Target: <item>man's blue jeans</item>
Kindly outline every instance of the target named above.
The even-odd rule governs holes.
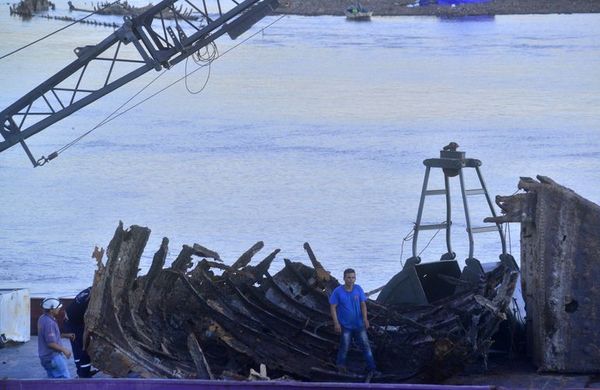
[[[340,340],[340,345],[336,363],[338,367],[346,367],[346,361],[347,355],[352,339],[358,344],[363,352],[367,365],[367,369],[370,371],[375,370],[376,367],[374,359],[370,346],[366,330],[364,327],[357,329],[347,329],[342,327],[342,330]]]
[[[45,369],[47,373],[49,378],[71,378],[66,359],[62,353],[55,353],[50,357],[40,358],[41,364]]]

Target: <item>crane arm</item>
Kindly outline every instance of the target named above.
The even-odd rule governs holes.
[[[158,70],[167,69],[180,62],[225,34],[235,39],[278,6],[278,0],[215,0],[219,13],[209,14],[206,0],[164,0],[135,17],[125,17],[123,25],[97,45],[78,47],[74,51],[78,58],[5,109],[0,112],[0,135],[0,152],[20,143],[34,166],[42,165],[33,156],[26,144],[25,140],[55,123],[153,69]],[[231,8],[224,12],[223,1],[231,1]],[[133,50],[126,50],[125,45],[133,44]],[[187,35],[186,30],[192,34]]]

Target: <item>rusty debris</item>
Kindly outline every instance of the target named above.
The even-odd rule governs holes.
[[[336,372],[335,357],[339,340],[334,331],[329,313],[328,296],[339,283],[320,263],[308,244],[304,245],[311,265],[284,259],[285,266],[272,276],[269,270],[280,251],[276,250],[254,265],[252,259],[264,246],[259,241],[231,265],[224,264],[217,253],[199,245],[185,246],[170,266],[165,267],[169,239],[164,238],[146,275],[138,275],[140,260],[151,230],[137,225],[126,230],[120,222],[108,247],[106,263],[99,262],[86,318],[87,349],[95,366],[114,377],[136,377],[241,379],[256,378],[284,378],[307,381],[366,381],[359,351],[349,353],[349,373]],[[417,306],[399,306],[385,305],[369,300],[368,304],[371,326],[369,334],[380,373],[371,380],[382,382],[430,382],[440,380],[461,370],[464,365],[487,354],[492,338],[512,297],[518,273],[502,263],[496,269],[450,296],[430,304]]]
[[[517,186],[525,192],[509,196],[497,196],[496,202],[504,212],[502,216],[486,219],[491,222],[521,222],[521,261],[523,296],[527,312],[527,337],[533,362],[541,371],[568,373],[600,373],[600,333],[597,329],[600,318],[600,293],[597,282],[600,274],[600,206],[582,197],[571,190],[544,176],[537,176],[537,180],[522,177]]]

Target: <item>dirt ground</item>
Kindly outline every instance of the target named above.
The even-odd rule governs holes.
[[[518,14],[543,14],[566,13],[600,13],[600,0],[493,0],[483,3],[459,4],[452,6],[445,6],[437,5],[437,0],[429,0],[429,6],[412,6],[419,0],[360,0],[360,4],[372,11],[374,16],[424,15],[441,16],[472,16]],[[355,4],[357,0],[280,0],[280,6],[275,12],[281,14],[294,14],[311,16],[322,15],[343,15],[346,8],[350,5]]]

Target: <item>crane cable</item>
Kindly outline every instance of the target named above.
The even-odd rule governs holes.
[[[37,160],[37,166],[42,166],[55,158],[60,154],[100,127],[108,123],[142,104],[183,80],[187,80],[187,77],[202,69],[207,66],[210,66],[213,61],[230,52],[273,25],[287,15],[282,15],[278,18],[269,24],[230,48],[221,54],[216,53],[214,56],[209,56],[210,59],[189,73],[186,72],[183,76],[156,92],[123,111],[117,112],[152,84],[166,72],[166,68],[156,77],[101,121],[89,130],[76,138],[48,156],[48,157],[43,156]],[[197,58],[202,58],[199,53]],[[202,88],[199,92],[204,89],[204,85]],[[209,81],[207,80],[205,84]]]
[[[95,11],[80,19],[78,19],[69,24],[42,37],[21,47],[1,56],[0,55],[0,60],[8,57],[37,43],[70,27],[77,23],[78,23],[107,8],[120,2],[120,0],[117,0]]]

